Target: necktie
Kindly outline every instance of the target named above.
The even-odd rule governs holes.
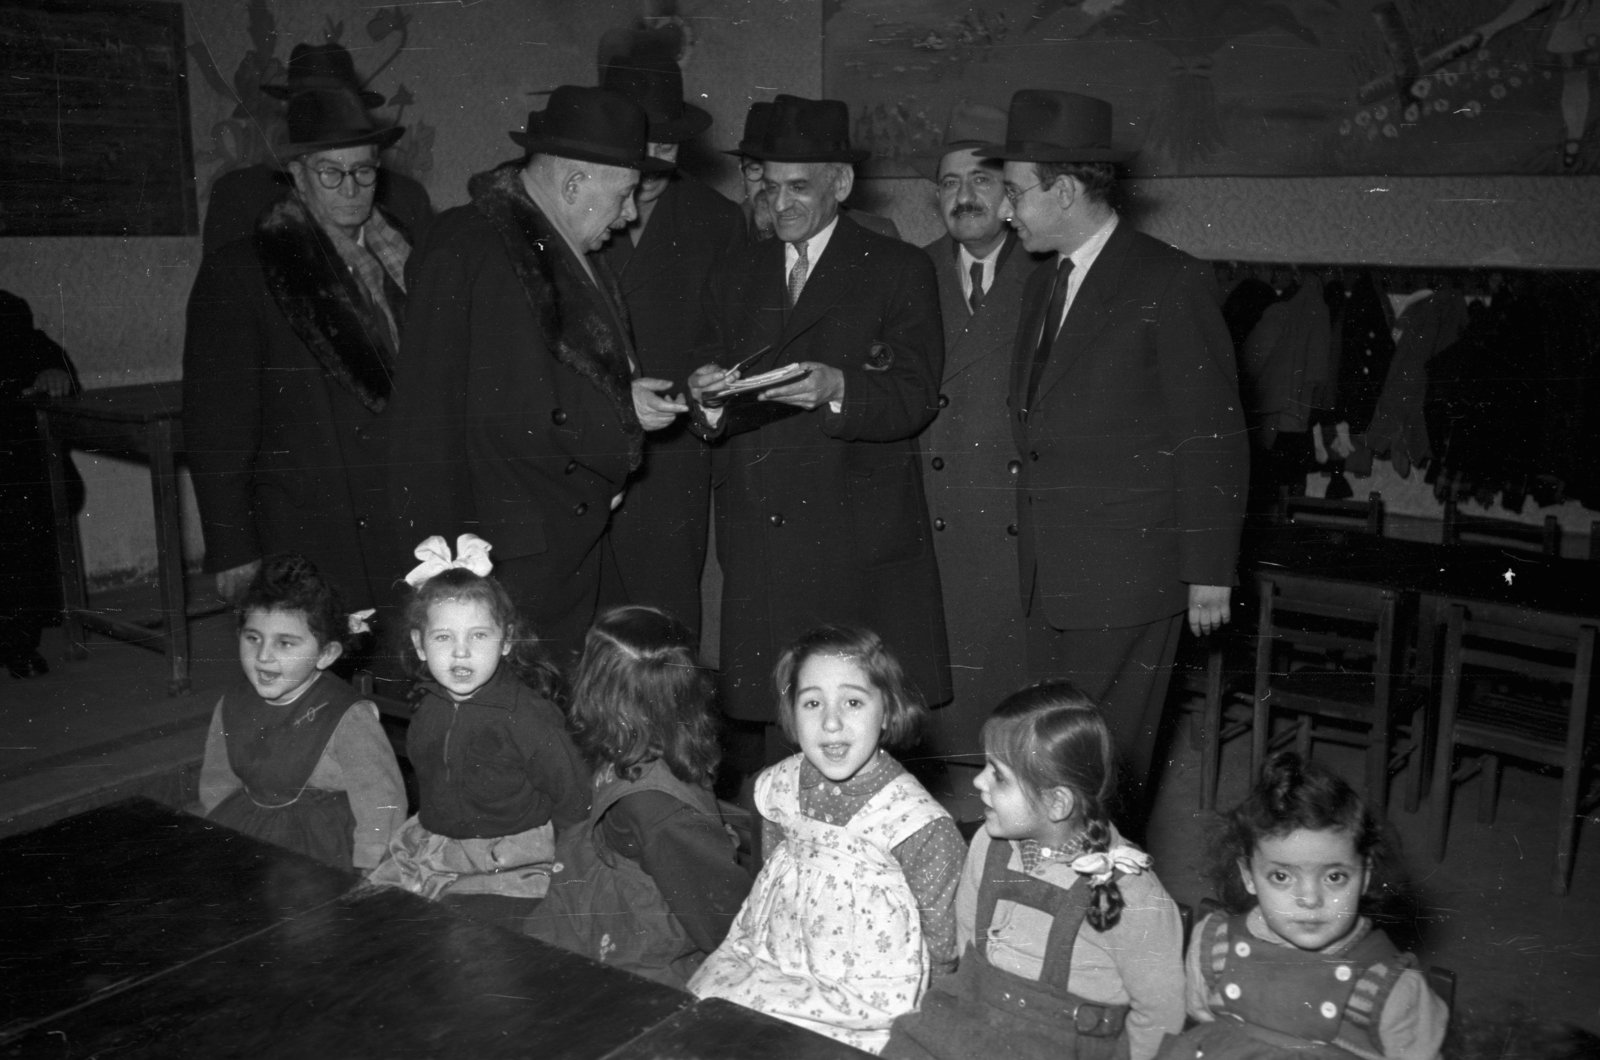
[[[797,303],[807,278],[808,272],[807,243],[803,241],[794,244],[798,257],[788,277],[788,293],[789,307],[793,308]]]
[[[969,297],[969,306],[971,311],[974,315],[981,306],[985,293],[983,287],[983,263],[974,261],[970,268],[971,289]]]
[[[1069,285],[1068,281],[1074,262],[1068,257],[1063,256],[1052,279],[1047,310],[1032,362],[1025,408],[1030,409],[1052,346],[1061,325]]]

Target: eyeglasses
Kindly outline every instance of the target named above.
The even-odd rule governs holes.
[[[1044,186],[1044,182],[1041,181],[1023,188],[1018,188],[1008,183],[1005,187],[1004,193],[1006,198],[1011,205],[1015,206],[1022,196],[1027,192],[1036,188]]]
[[[764,175],[764,163],[757,160],[746,160],[741,165],[741,169],[745,179],[751,181],[757,181],[763,179]]]
[[[340,189],[347,177],[351,178],[357,186],[362,188],[371,187],[377,179],[378,167],[371,165],[359,165],[349,170],[330,165],[323,165],[313,169],[318,181],[323,188],[330,190]]]

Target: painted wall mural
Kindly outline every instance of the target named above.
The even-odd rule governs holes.
[[[979,0],[827,0],[824,5],[824,89],[852,104],[857,138],[874,151],[878,175],[909,172],[905,160],[936,145],[953,102],[965,97],[1003,106],[1017,87],[1050,87],[1085,92],[1113,102],[1119,139],[1141,151],[1132,169],[1137,176],[1218,175],[1303,176],[1343,175],[1554,174],[1600,173],[1600,0]]]

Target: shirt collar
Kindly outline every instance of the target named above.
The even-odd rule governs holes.
[[[872,763],[844,782],[836,784],[827,778],[807,759],[803,759],[798,784],[801,791],[824,786],[834,788],[846,795],[856,795],[866,793],[881,787],[882,771],[895,769],[898,764],[894,758],[880,749],[876,754]]]
[[[1093,264],[1108,241],[1120,220],[1114,212],[1110,219],[1081,245],[1068,256],[1073,262],[1075,277],[1082,277]]]
[[[972,255],[964,245],[957,243],[959,265],[963,272],[970,272],[971,265],[975,263],[982,263],[987,266],[990,262],[997,263],[999,256],[1005,246],[1009,236],[1004,236],[995,246],[990,253],[980,258]]]
[[[470,704],[512,710],[517,704],[520,682],[503,659],[491,680],[459,704],[464,705]],[[455,702],[443,686],[430,678],[419,683],[428,691],[447,701]]]
[[[839,223],[839,214],[820,231],[803,241],[807,246],[808,271],[814,271]],[[785,243],[786,272],[798,258],[798,251],[795,243]]]
[[[1294,949],[1294,944],[1280,937],[1267,923],[1259,907],[1255,906],[1246,916],[1246,929],[1258,939]],[[1347,935],[1333,943],[1320,952],[1327,957],[1335,957],[1347,951],[1372,931],[1371,920],[1365,916],[1359,916],[1355,926]]]

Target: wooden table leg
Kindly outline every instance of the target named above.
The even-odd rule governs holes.
[[[84,634],[79,615],[88,606],[82,566],[78,528],[70,506],[66,485],[65,462],[71,456],[53,427],[48,409],[40,408],[35,413],[45,447],[63,597],[62,621],[67,642],[66,659],[73,660],[85,658]]]
[[[177,476],[174,457],[171,419],[160,419],[147,426],[147,450],[150,461],[158,557],[158,579],[164,623],[166,650],[169,660],[168,695],[175,696],[185,694],[190,690],[189,665],[190,653],[185,594],[185,573],[182,555]]]

